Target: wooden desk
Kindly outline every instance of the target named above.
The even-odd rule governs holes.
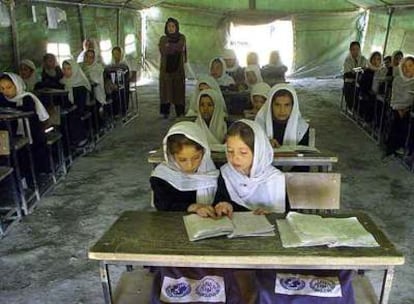
[[[380,303],[388,303],[395,266],[404,264],[404,256],[396,250],[394,246],[367,215],[358,212],[334,215],[339,217],[356,216],[368,231],[372,233],[382,247],[370,248],[349,248],[345,247],[329,248],[324,246],[297,248],[283,248],[276,228],[276,236],[266,237],[227,239],[223,237],[208,239],[190,243],[187,236],[182,218],[185,213],[179,212],[160,212],[126,211],[120,217],[89,251],[88,258],[100,261],[100,274],[105,299],[105,303],[112,303],[112,294],[108,267],[110,264],[189,267],[234,268],[279,269],[371,269],[384,270],[384,278],[382,286]],[[284,216],[274,214],[267,216],[272,224],[276,219]]]
[[[325,172],[332,171],[333,164],[338,162],[338,158],[335,156],[329,155],[325,153],[275,153],[274,156],[273,166],[297,166],[314,167],[318,167],[319,171]],[[163,161],[164,161],[164,157],[162,149],[157,149],[149,152],[148,157],[148,163],[153,164],[154,167]],[[217,166],[221,166],[223,164],[227,162],[225,152],[211,152],[212,159]]]

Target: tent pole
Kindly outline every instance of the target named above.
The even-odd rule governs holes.
[[[77,7],[79,23],[80,25],[81,42],[82,44],[85,39],[85,29],[83,20],[82,7],[83,6],[79,5]]]
[[[13,47],[14,65],[16,71],[18,71],[19,66],[20,62],[20,51],[18,37],[18,32],[16,20],[15,8],[15,4],[14,0],[11,0],[9,5],[10,13],[11,28],[12,40]]]
[[[388,42],[389,34],[391,23],[392,17],[394,12],[394,8],[389,8],[388,14],[389,14],[387,27],[385,39],[384,43],[383,52],[384,57],[386,53],[386,50]]]
[[[120,26],[121,28],[120,23],[120,9],[117,9],[117,13],[116,17],[117,23],[116,32],[117,36],[116,37],[117,45],[120,46]]]
[[[249,9],[254,10],[256,9],[256,0],[249,0]]]

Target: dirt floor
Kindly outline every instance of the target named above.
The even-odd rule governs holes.
[[[160,145],[161,138],[175,119],[163,120],[158,113],[158,100],[157,83],[139,87],[140,115],[136,120],[123,127],[119,126],[102,141],[94,152],[77,160],[68,174],[53,191],[43,198],[37,208],[10,231],[8,235],[0,241],[0,303],[29,303],[33,304],[58,303],[104,303],[97,262],[88,260],[87,251],[124,210],[150,209],[150,191],[148,179],[152,168],[147,162],[147,152]],[[352,123],[339,113],[339,104],[342,81],[335,79],[305,79],[292,81],[298,91],[303,116],[311,120],[311,124],[316,130],[316,147],[339,156],[339,162],[333,170],[342,174],[341,209],[362,209],[369,213],[386,232],[406,257],[406,265],[396,268],[390,303],[403,304],[414,304],[414,269],[413,265],[414,221],[414,175],[407,170],[395,159],[381,161],[381,153],[377,145]],[[124,268],[112,267],[112,277],[115,281]],[[187,91],[192,93],[193,87],[190,83]]]

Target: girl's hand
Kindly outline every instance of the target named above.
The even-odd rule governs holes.
[[[217,216],[214,207],[210,205],[204,204],[197,203],[190,205],[187,210],[188,212],[195,213],[202,217],[206,217],[217,218]]]
[[[227,202],[219,202],[215,207],[215,211],[218,217],[220,217],[224,215],[227,215],[231,220],[233,212],[233,208],[231,204]]]
[[[279,148],[281,146],[276,139],[270,139],[270,142],[273,148]]]
[[[265,209],[261,208],[258,208],[254,210],[253,213],[253,214],[258,215],[266,215],[271,213],[271,212]]]

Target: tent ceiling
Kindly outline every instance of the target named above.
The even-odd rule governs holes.
[[[254,8],[258,10],[262,10],[288,13],[303,13],[315,11],[335,12],[355,10],[359,8],[366,8],[394,6],[414,5],[414,0],[319,0],[315,1],[303,0],[230,0],[223,1],[211,0],[179,0],[175,1],[161,0],[80,0],[76,1],[60,0],[31,0],[31,2],[61,3],[72,4],[96,5],[122,7],[133,9],[141,9],[148,8],[152,6],[171,7],[193,9],[197,8],[211,10],[231,11],[246,10],[250,8]]]

